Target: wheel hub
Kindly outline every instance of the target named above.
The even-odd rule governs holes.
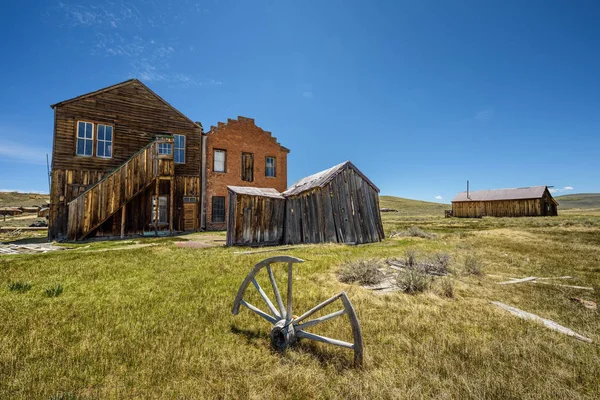
[[[287,325],[285,320],[281,320],[275,324],[270,333],[270,337],[271,341],[273,347],[279,351],[283,351],[289,346],[296,342],[296,337],[294,328],[291,322]]]

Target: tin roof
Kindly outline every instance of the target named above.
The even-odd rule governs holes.
[[[296,195],[315,188],[321,188],[325,186],[330,182],[342,171],[347,168],[351,168],[358,174],[371,186],[379,193],[379,190],[360,170],[349,161],[346,161],[342,163],[325,170],[301,179],[283,192],[284,197]]]
[[[261,188],[242,186],[227,186],[228,190],[232,191],[233,193],[246,195],[267,197],[281,199],[285,199],[283,195],[275,189],[271,188]]]
[[[537,199],[543,197],[545,191],[548,186],[535,186],[533,187],[513,188],[489,190],[471,191],[470,190],[468,198],[466,192],[459,192],[451,202],[485,201],[515,200],[526,199]]]

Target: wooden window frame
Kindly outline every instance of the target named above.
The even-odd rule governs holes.
[[[226,221],[226,197],[224,196],[212,196],[211,201],[211,222],[214,223],[225,223]],[[216,221],[215,218],[215,199],[223,199],[223,217],[222,221]]]
[[[158,143],[157,152],[158,155],[161,156],[169,156],[173,155],[173,147],[174,143]],[[161,151],[161,145],[164,149],[164,147],[168,147],[170,149],[168,153],[162,152]]]
[[[95,156],[99,158],[107,159],[111,159],[113,158],[114,150],[114,139],[115,135],[114,132],[115,130],[113,125],[104,123],[95,123],[96,127],[95,130],[96,134],[94,139],[95,143]],[[111,156],[109,157],[103,156],[99,156],[98,153],[98,145],[100,141],[98,138],[98,130],[100,125],[107,127],[111,127],[112,136],[111,137]],[[102,142],[106,142],[105,138]],[[105,134],[106,136],[106,131]]]
[[[270,178],[276,178],[277,176],[276,159],[278,159],[274,156],[265,156],[265,177]],[[268,168],[267,160],[270,158],[273,159],[273,174],[274,175],[270,176],[267,174]]]
[[[185,135],[179,134],[173,134],[174,140],[173,147],[173,151],[174,163],[179,164],[185,164],[186,160],[186,148],[187,140]],[[183,144],[183,148],[178,148],[176,145],[177,142],[176,139],[177,136],[182,137],[184,142]],[[176,160],[176,156],[177,150],[183,150],[183,161],[178,161]]]
[[[254,153],[246,152],[242,152],[241,157],[241,172],[240,179],[245,182],[254,182],[255,180],[255,166],[254,162],[255,160]],[[251,155],[252,157],[252,176],[250,180],[244,179],[245,168],[244,161],[244,156],[247,155]]]
[[[227,150],[225,149],[214,148],[213,151],[213,166],[212,168],[214,173],[227,173]],[[225,153],[224,154],[223,171],[217,171],[215,168],[215,163],[216,159],[215,154],[217,151]]]
[[[75,124],[75,156],[80,157],[94,157],[95,139],[95,127],[96,123],[91,121],[85,120],[76,120]],[[92,147],[92,154],[88,155],[84,154],[79,154],[77,148],[78,150],[79,130],[79,123],[92,124],[92,139],[91,137]],[[84,137],[82,139],[85,141],[90,140]],[[84,150],[85,152],[85,145]]]

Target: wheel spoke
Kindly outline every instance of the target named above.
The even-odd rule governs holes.
[[[292,289],[293,283],[292,268],[292,264],[290,261],[288,264],[288,280],[287,301],[286,320],[286,324],[290,323],[292,319]]]
[[[281,318],[279,313],[273,304],[259,284],[256,280],[257,279],[253,278],[252,281],[253,284],[265,302],[269,309],[275,317],[280,318]]]
[[[322,336],[311,333],[304,331],[299,331],[295,333],[298,337],[305,338],[325,343],[334,345],[351,349],[355,346],[351,343]]]
[[[245,300],[241,300],[240,304],[244,305],[245,306],[249,309],[257,314],[266,320],[273,324],[277,324],[277,320],[275,318],[259,309],[251,304],[247,303]]]
[[[305,319],[316,312],[333,302],[339,298],[343,295],[343,292],[323,302],[311,309],[294,320],[296,324]]]
[[[321,323],[335,318],[345,314],[346,310],[344,309],[324,316],[310,321],[308,321],[302,324],[295,325],[295,330],[301,330],[311,326],[313,326]]]
[[[286,313],[285,307],[284,307],[280,292],[279,292],[274,276],[273,272],[269,264],[266,266],[269,276],[270,281],[276,298],[277,304],[279,308],[281,317],[285,317]]]

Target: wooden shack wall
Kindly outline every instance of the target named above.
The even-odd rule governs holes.
[[[285,214],[285,199],[281,199],[263,196],[254,196],[235,193],[229,191],[229,207],[227,237],[227,245],[276,245],[282,243],[284,228],[283,226]]]
[[[542,203],[541,199],[524,199],[522,200],[484,201],[456,202],[452,202],[453,217],[479,218],[484,216],[503,217],[543,216]]]
[[[385,238],[380,214],[378,192],[351,169],[347,168],[341,172],[328,184],[324,188],[320,188],[287,198],[284,242],[288,244],[332,242],[343,243],[366,243],[379,241]]]
[[[61,105],[55,108],[53,149],[51,183],[51,201],[48,236],[52,240],[66,237],[68,220],[67,203],[71,201],[101,179],[104,175],[120,166],[138,151],[152,141],[157,134],[180,134],[186,136],[185,151],[185,164],[175,164],[176,188],[176,203],[182,202],[181,193],[200,196],[201,145],[202,129],[159,99],[139,82],[133,82],[98,94]],[[77,121],[84,121],[113,125],[113,158],[106,158],[76,156]],[[181,219],[176,206],[175,213],[175,228]],[[142,211],[134,208],[126,217],[136,218],[134,214]],[[191,192],[185,193],[188,187]]]

